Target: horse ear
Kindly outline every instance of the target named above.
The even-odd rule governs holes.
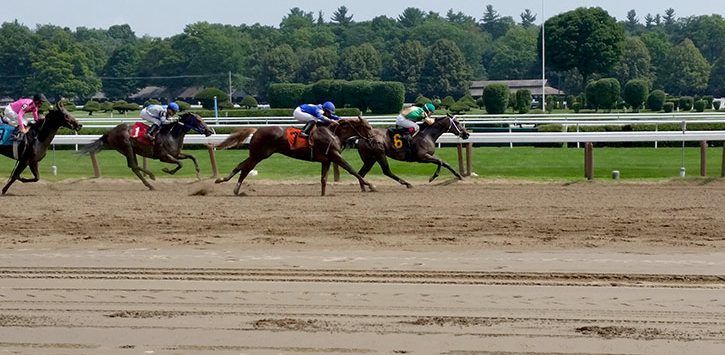
[[[59,109],[59,111],[63,109],[64,108],[63,103],[60,99],[59,101],[57,101],[55,106],[58,111]]]

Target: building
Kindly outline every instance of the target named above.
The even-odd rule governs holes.
[[[529,90],[534,98],[541,97],[542,95],[542,83],[541,79],[535,79],[531,80],[500,80],[478,81],[473,81],[469,90],[470,94],[475,98],[483,97],[483,91],[486,86],[493,84],[503,84],[508,86],[512,93],[520,90],[525,89]],[[564,92],[556,88],[550,86],[547,79],[545,87],[545,93],[547,96],[552,95],[565,95]]]

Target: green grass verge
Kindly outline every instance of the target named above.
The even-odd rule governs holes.
[[[513,149],[483,147],[474,149],[473,171],[483,178],[507,178],[541,180],[566,180],[583,178],[583,150],[572,148],[544,148],[518,147]],[[681,150],[677,148],[594,148],[595,178],[609,179],[613,170],[619,170],[623,179],[664,179],[678,176],[681,162]],[[41,164],[41,177],[46,180],[92,177],[93,173],[90,159],[67,150],[60,150],[55,153],[51,151]],[[281,179],[314,180],[319,178],[320,164],[295,160],[281,155],[275,155],[256,166],[260,174],[254,179]],[[125,158],[115,151],[102,151],[98,156],[103,177],[135,178],[126,165]],[[393,171],[404,179],[418,180],[428,178],[435,169],[435,165],[390,161]],[[217,158],[221,174],[226,174],[249,153],[245,150],[217,151]],[[685,165],[688,176],[699,176],[699,148],[685,148]],[[722,148],[709,148],[708,176],[720,176]],[[202,174],[207,177],[212,175],[207,150],[191,150],[199,160]],[[456,168],[458,164],[456,148],[444,148],[437,151],[438,155]],[[356,150],[347,150],[343,154],[356,170],[363,166]],[[15,163],[6,157],[0,164],[0,174],[8,177]],[[194,177],[192,163],[187,160],[183,169],[175,177]],[[150,160],[149,167],[161,177],[169,177],[160,171],[161,167],[171,166]],[[370,174],[377,177],[383,176],[377,164]],[[59,171],[57,176],[51,176],[51,167],[54,163]],[[451,176],[444,169],[442,177]],[[352,179],[347,174],[343,173],[343,179]]]

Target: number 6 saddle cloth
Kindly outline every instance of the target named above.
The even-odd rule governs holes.
[[[388,138],[390,139],[391,145],[393,147],[398,151],[401,151],[405,152],[405,157],[407,161],[415,161],[415,146],[410,144],[412,141],[412,137],[410,137],[410,131],[406,128],[389,128],[387,131]]]

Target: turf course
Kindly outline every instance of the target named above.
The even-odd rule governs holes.
[[[474,149],[474,162],[473,171],[481,178],[507,178],[533,180],[560,180],[583,179],[583,149],[567,148],[544,148],[518,147],[513,149],[481,147]],[[611,170],[620,170],[622,179],[662,179],[678,177],[682,151],[678,148],[595,148],[594,153],[596,179],[611,179]],[[94,176],[89,157],[76,155],[72,150],[49,151],[40,168],[41,179],[54,181],[71,178],[82,178]],[[320,171],[320,164],[295,160],[279,155],[275,155],[256,166],[260,174],[250,179],[318,180]],[[125,158],[115,151],[103,151],[97,155],[103,177],[118,178],[135,178],[126,165]],[[435,165],[401,162],[390,160],[393,171],[404,179],[416,180],[427,179],[435,169]],[[221,174],[226,174],[248,154],[246,150],[217,151],[217,158]],[[699,176],[699,148],[685,148],[685,165],[688,177]],[[720,176],[722,148],[710,148],[708,152],[708,176]],[[210,177],[211,171],[207,150],[190,150],[199,160],[203,177]],[[437,154],[453,166],[458,167],[456,148],[438,149]],[[357,170],[362,164],[355,150],[346,150],[343,155]],[[9,176],[15,161],[5,158],[0,161],[0,174],[4,177]],[[183,168],[175,177],[189,178],[194,176],[193,165],[187,159]],[[148,167],[162,178],[170,176],[160,171],[161,167],[170,165],[151,160]],[[377,164],[370,174],[375,177],[383,177]],[[51,175],[51,167],[57,165],[58,176]],[[451,174],[444,169],[442,179],[450,178]],[[353,178],[342,172],[343,180]]]

